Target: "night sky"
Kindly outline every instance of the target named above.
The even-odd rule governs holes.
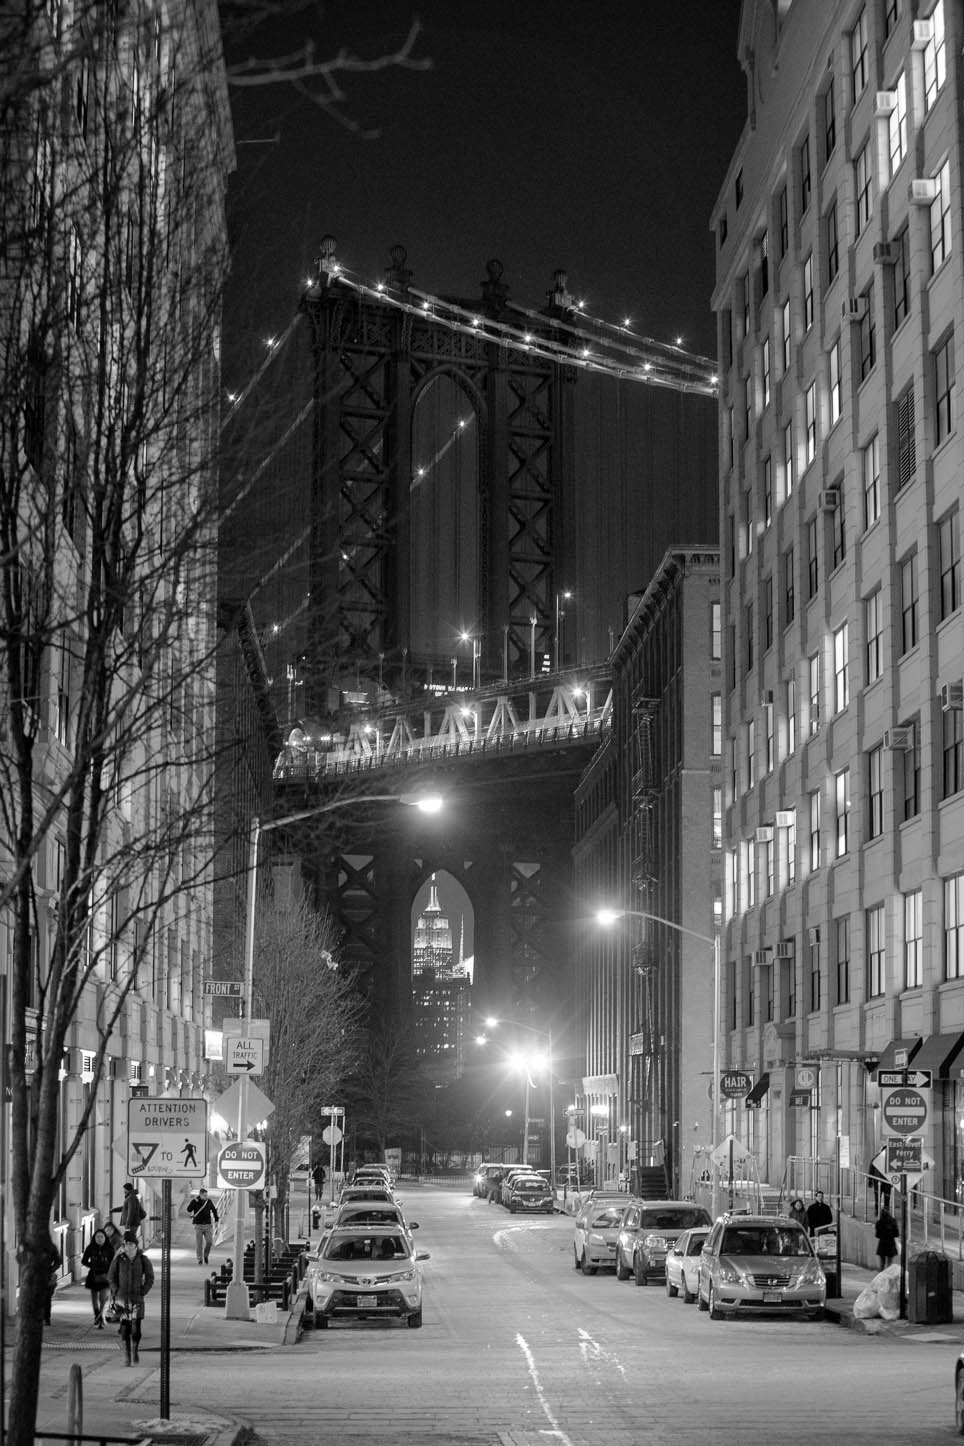
[[[592,4],[542,0],[425,0],[415,8],[400,0],[335,0],[297,13],[285,29],[246,41],[244,53],[284,52],[311,34],[320,55],[345,47],[368,59],[400,46],[416,9],[424,27],[415,52],[434,61],[431,71],[391,70],[345,77],[344,112],[357,127],[381,132],[376,140],[352,134],[287,86],[231,92],[239,161],[230,196],[236,268],[227,307],[228,373],[237,382],[260,338],[281,328],[296,306],[299,286],[325,232],[338,238],[338,259],[370,281],[382,277],[393,243],[405,245],[418,288],[474,298],[490,256],[502,259],[512,300],[541,308],[555,268],[565,267],[573,295],[587,300],[587,311],[611,321],[631,317],[636,331],[713,355],[716,335],[709,307],[714,262],[708,217],[744,121],[746,89],[736,58],[739,0],[595,0]]]

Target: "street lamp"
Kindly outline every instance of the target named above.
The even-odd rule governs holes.
[[[683,926],[676,922],[649,912],[636,910],[603,908],[597,911],[596,917],[598,922],[605,927],[612,927],[620,917],[633,917],[651,921],[712,946],[714,971],[713,982],[712,1078],[711,1148],[714,1158],[719,1141],[719,1081],[720,1075],[719,1046],[719,1027],[721,983],[720,938],[718,930],[711,937]],[[712,1211],[714,1218],[718,1212],[719,1196],[717,1172],[715,1167],[712,1178]]]
[[[573,595],[570,590],[555,593],[555,623],[554,646],[554,671],[558,673],[560,665],[560,640],[561,624],[565,614],[562,603],[571,599]]]
[[[244,1000],[245,1018],[250,1022],[253,1011],[254,959],[259,845],[262,834],[362,802],[392,802],[414,807],[425,813],[438,813],[445,803],[438,795],[392,794],[378,794],[361,797],[344,797],[263,822],[259,816],[253,816],[250,823],[244,963]],[[236,1193],[235,1232],[233,1275],[227,1287],[225,1301],[225,1318],[249,1320],[250,1306],[249,1290],[243,1279],[244,1192],[239,1188]],[[248,1076],[242,1074],[239,1080],[238,1140],[243,1141],[247,1120]]]
[[[460,637],[461,641],[472,645],[472,688],[477,691],[480,686],[481,640],[466,632],[461,632]]]
[[[554,1199],[556,1184],[556,1152],[552,1037],[551,1028],[544,1029],[516,1020],[501,1020],[489,1016],[484,1022],[487,1028],[496,1028],[501,1023],[510,1028],[517,1028],[525,1030],[546,1040],[546,1053],[545,1060],[549,1090],[550,1184]],[[526,1091],[526,1117],[523,1156],[523,1164],[527,1163],[528,1141],[528,1092],[530,1084],[529,1074],[527,1068]]]

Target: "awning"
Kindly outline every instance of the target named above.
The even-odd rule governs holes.
[[[877,1069],[890,1070],[903,1067],[913,1059],[916,1067],[917,1061],[915,1056],[923,1041],[919,1035],[913,1037],[896,1039],[890,1042],[882,1051],[878,1060]],[[899,1051],[904,1051],[907,1059],[899,1065],[896,1060],[896,1056]]]
[[[958,1055],[964,1047],[964,1032],[932,1035],[925,1039],[923,1045],[913,1058],[913,1069],[931,1069],[936,1077],[948,1078],[952,1067]]]
[[[745,1098],[744,1103],[748,1108],[759,1108],[762,1101],[769,1089],[770,1076],[768,1072],[764,1072]]]

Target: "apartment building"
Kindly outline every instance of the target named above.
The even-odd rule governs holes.
[[[226,236],[224,201],[233,148],[217,12],[213,3],[97,5],[87,0],[7,7],[0,29],[5,107],[0,163],[5,203],[0,232],[0,435],[4,661],[0,697],[4,765],[0,773],[0,962],[5,1049],[2,1121],[7,1282],[17,1283],[11,1151],[50,1137],[50,1089],[55,1092],[52,1226],[67,1278],[128,1177],[127,1104],[132,1095],[202,1096],[207,1085],[204,1040],[212,934],[211,836],[216,648],[214,469],[219,413],[218,322]],[[145,1178],[140,1193],[154,1215],[161,1181]]]
[[[612,730],[585,771],[577,789],[574,879],[578,907],[574,1015],[585,1022],[584,1073],[575,1124],[584,1132],[599,1183],[640,1166],[664,1166],[667,1189],[689,1191],[704,1166],[714,1135],[710,1087],[714,1053],[715,937],[721,913],[722,806],[719,777],[722,745],[720,558],[716,547],[682,546],[669,549],[645,591],[630,599],[627,621],[613,652]]]
[[[844,1164],[864,1172],[883,1139],[878,1069],[911,1067],[933,1072],[922,1131],[931,1191],[955,1199],[964,1173],[964,626],[960,525],[964,440],[958,380],[964,346],[964,229],[962,225],[962,9],[950,0],[795,0],[779,5],[746,0],[737,47],[747,77],[748,119],[713,214],[721,388],[721,527],[724,629],[724,804],[723,1063],[751,1074],[753,1098],[726,1103],[726,1123],[755,1151],[762,1175],[778,1181],[789,1157],[834,1159],[839,1137]]]

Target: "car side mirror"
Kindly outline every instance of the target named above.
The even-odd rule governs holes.
[[[409,1229],[414,1230],[419,1228],[419,1223],[414,1221],[409,1221]]]
[[[431,1258],[429,1251],[418,1250],[415,1257],[417,1261],[427,1260]]]

